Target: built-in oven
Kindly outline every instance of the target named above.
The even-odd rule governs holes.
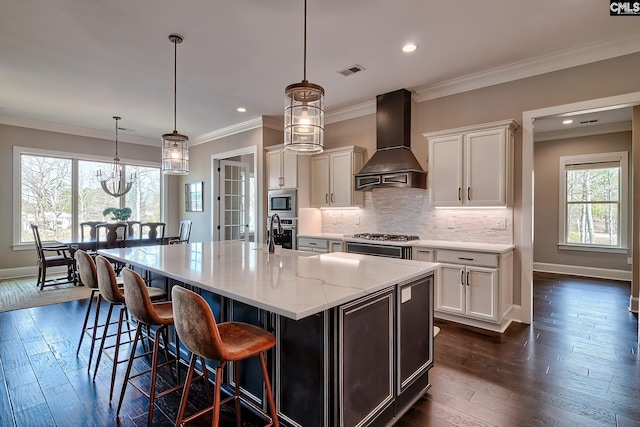
[[[268,204],[267,209],[270,216],[276,213],[282,218],[288,217],[289,218],[297,218],[297,209],[296,205],[297,191],[296,189],[274,189],[272,190],[268,190],[268,199],[267,197]]]
[[[297,219],[293,218],[281,218],[280,221],[283,233],[277,233],[278,226],[277,225],[277,220],[273,227],[274,233],[274,244],[283,247],[281,248],[296,250],[297,248],[297,227],[296,225]],[[271,222],[272,215],[270,215],[267,220],[266,242],[269,242],[271,227],[270,220]]]

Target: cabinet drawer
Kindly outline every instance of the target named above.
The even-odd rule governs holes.
[[[482,266],[498,267],[498,255],[489,253],[464,251],[444,250],[437,250],[437,262]]]
[[[311,238],[303,237],[298,237],[298,247],[308,247],[316,249],[324,249],[329,250],[328,240],[324,239]]]
[[[436,251],[434,249],[421,247],[413,247],[412,252],[412,259],[414,260],[430,262],[434,262],[434,255]]]

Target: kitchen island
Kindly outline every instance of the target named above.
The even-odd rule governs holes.
[[[275,254],[269,254],[264,244],[227,241],[104,250],[99,251],[102,255],[132,265],[136,269],[166,279],[170,286],[179,285],[194,288],[208,300],[218,321],[236,320],[255,324],[274,332],[278,341],[274,351],[268,355],[277,407],[283,425],[299,426],[332,426],[387,425],[407,410],[429,388],[428,371],[433,363],[433,272],[439,264],[343,253],[315,254],[278,249]],[[264,385],[259,374],[259,366],[248,361],[242,365],[240,382],[243,394],[264,406]],[[233,382],[233,366],[225,383]]]

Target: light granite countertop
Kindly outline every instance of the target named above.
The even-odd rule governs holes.
[[[340,240],[345,242],[349,241],[354,242],[362,242],[374,244],[396,246],[419,246],[437,249],[464,250],[468,251],[493,253],[500,254],[513,250],[515,246],[511,244],[497,244],[470,242],[466,242],[424,239],[400,242],[394,241],[379,241],[355,238],[351,235],[345,235],[333,233],[315,233],[313,234],[299,234],[298,237],[302,237],[321,238],[329,240]]]
[[[278,248],[275,254],[269,254],[265,244],[248,243],[237,241],[196,243],[100,250],[100,254],[212,292],[296,320],[303,318],[357,299],[380,290],[427,275],[438,268],[439,264],[434,263],[343,253],[315,254]]]

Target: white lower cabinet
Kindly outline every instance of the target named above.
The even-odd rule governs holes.
[[[343,242],[341,241],[322,238],[310,237],[298,237],[298,250],[307,252],[320,253],[339,252],[343,251]]]
[[[513,292],[513,250],[500,254],[454,250],[443,250],[437,249],[436,261],[442,264],[436,274],[435,293],[435,316],[442,318],[496,331],[503,332],[511,322],[510,313],[513,306],[512,298]]]
[[[474,267],[446,264],[441,264],[440,272],[436,287],[436,310],[462,315],[482,320],[495,322],[498,320],[497,299],[498,278],[497,269]]]

